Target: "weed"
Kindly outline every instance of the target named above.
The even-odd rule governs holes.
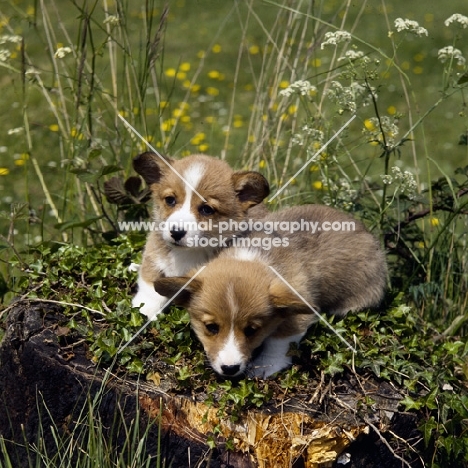
[[[41,415],[36,440],[32,441],[23,433],[24,442],[6,440],[0,436],[0,455],[3,459],[5,468],[19,466],[13,461],[16,445],[26,450],[28,466],[59,467],[77,467],[84,468],[99,466],[104,468],[117,467],[147,467],[154,466],[158,468],[166,466],[159,449],[158,454],[148,453],[147,446],[151,444],[151,439],[156,434],[160,448],[161,429],[154,430],[154,422],[146,422],[138,405],[133,420],[128,420],[121,402],[116,402],[113,415],[105,413],[109,410],[108,405],[102,405],[106,391],[105,387],[109,374],[104,378],[102,387],[94,395],[85,395],[81,403],[77,402],[77,407],[69,421],[63,424],[68,427],[62,427],[52,418],[50,410],[43,400],[42,395],[38,394],[38,410]],[[50,425],[44,426],[45,421],[50,421]],[[101,406],[105,406],[105,412]]]

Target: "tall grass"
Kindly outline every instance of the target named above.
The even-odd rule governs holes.
[[[397,266],[406,270],[396,287],[414,291],[414,297],[429,299],[430,318],[452,319],[455,312],[466,308],[465,202],[466,173],[453,174],[454,166],[438,155],[449,140],[439,132],[440,147],[434,146],[433,127],[448,104],[463,109],[465,62],[453,55],[439,61],[425,34],[417,35],[409,28],[398,31],[392,5],[367,1],[358,9],[350,2],[265,2],[261,7],[251,0],[223,4],[205,3],[216,10],[216,18],[206,10],[197,10],[206,23],[206,30],[195,22],[193,6],[183,2],[163,6],[154,0],[138,3],[100,1],[68,2],[67,8],[53,0],[40,0],[33,6],[19,0],[1,14],[3,41],[10,56],[2,63],[15,92],[16,111],[10,120],[10,139],[16,160],[5,162],[4,191],[15,194],[2,199],[17,204],[3,213],[7,234],[2,235],[5,261],[13,256],[21,264],[23,248],[52,240],[83,243],[101,242],[101,233],[114,230],[119,211],[105,200],[102,183],[114,174],[131,174],[131,157],[146,148],[122,123],[117,114],[123,116],[163,153],[181,157],[199,151],[218,155],[236,166],[260,170],[268,177],[274,192],[289,184],[273,204],[321,202],[355,212],[384,235]],[[456,22],[444,27],[440,45],[460,46],[466,31]],[[435,279],[443,278],[437,302],[427,296],[425,284]],[[318,151],[354,113],[357,117],[323,152]],[[366,34],[380,10],[383,30],[377,35]],[[288,86],[301,79],[311,85],[306,92]],[[194,37],[190,50],[181,49],[182,35]],[[3,266],[5,281],[12,288],[12,266]],[[468,147],[459,146],[458,157],[461,167]],[[434,35],[434,19],[420,14]],[[465,123],[452,133],[452,143],[466,127]],[[459,287],[447,286],[454,270]],[[332,35],[346,30],[347,37],[340,42]],[[302,165],[306,168],[291,182],[291,178]],[[426,213],[413,221],[414,213]]]
[[[11,468],[19,466],[22,459],[22,466],[34,467],[89,468],[101,467],[106,468],[158,468],[171,466],[163,459],[161,448],[161,432],[157,425],[160,421],[146,421],[137,403],[132,420],[126,415],[125,405],[117,400],[113,415],[106,414],[109,410],[108,404],[102,404],[107,392],[106,385],[109,375],[107,375],[94,395],[90,393],[86,396],[82,407],[77,407],[67,423],[55,421],[51,411],[39,393],[37,397],[37,410],[39,414],[39,425],[36,440],[30,440],[24,432],[22,442],[6,440],[0,435],[0,468]],[[150,446],[157,448],[155,453],[151,454]],[[153,440],[156,433],[157,441]],[[21,458],[16,458],[21,454]]]

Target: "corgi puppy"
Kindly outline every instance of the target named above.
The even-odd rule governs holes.
[[[221,222],[229,220],[241,221],[248,217],[259,218],[268,212],[262,200],[269,194],[269,186],[267,180],[259,173],[251,171],[233,171],[226,162],[204,155],[192,155],[179,160],[169,159],[150,152],[146,152],[133,159],[133,166],[137,173],[141,175],[151,189],[154,208],[152,217],[154,230],[149,234],[144,250],[137,283],[138,290],[132,301],[134,307],[142,306],[139,311],[153,320],[167,302],[167,298],[157,293],[154,288],[154,282],[161,277],[180,276],[212,259],[229,240],[244,233],[225,229],[220,237],[218,227]]]
[[[304,205],[271,213],[261,220],[265,226],[275,226],[274,232],[251,232],[243,241],[251,240],[250,247],[230,247],[209,263],[173,301],[188,308],[192,327],[203,345],[208,358],[215,371],[222,376],[235,377],[245,373],[255,376],[266,377],[288,367],[292,361],[288,354],[290,343],[298,343],[312,323],[318,321],[318,314],[314,313],[310,306],[318,312],[343,315],[348,312],[378,305],[383,296],[386,284],[387,270],[385,255],[378,242],[365,228],[363,224],[348,215],[326,206],[316,205]],[[156,292],[171,297],[188,281],[189,277],[160,278],[155,283]],[[304,228],[292,232],[291,226]]]

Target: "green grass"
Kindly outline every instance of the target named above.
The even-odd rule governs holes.
[[[468,29],[443,23],[451,14],[464,11],[466,0],[451,0],[450,5],[370,0],[366,2],[327,0],[313,2],[185,0],[170,0],[167,10],[154,0],[130,2],[111,0],[78,2],[5,0],[0,13],[0,88],[0,295],[5,304],[46,275],[41,294],[57,300],[57,280],[62,301],[85,304],[101,313],[109,291],[99,284],[103,264],[118,262],[118,272],[111,265],[105,275],[117,275],[126,285],[112,300],[116,308],[105,319],[116,329],[117,336],[98,335],[79,322],[71,324],[90,341],[98,361],[112,360],[118,345],[142,319],[137,312],[129,309],[128,290],[135,279],[123,268],[141,251],[143,239],[117,241],[125,266],[113,258],[116,220],[142,218],[148,211],[143,204],[123,207],[109,203],[104,194],[104,182],[115,176],[125,179],[132,175],[131,158],[146,148],[117,117],[122,115],[161,152],[178,158],[199,151],[228,160],[235,167],[259,170],[269,179],[273,193],[289,184],[270,208],[300,203],[325,203],[353,213],[383,240],[391,266],[388,301],[403,294],[399,304],[411,304],[413,316],[442,333],[442,340],[463,338],[468,310],[468,269],[466,224],[468,209],[468,160],[466,100],[467,66],[454,58],[441,62],[437,52],[448,45],[460,49],[466,60]],[[182,316],[177,326],[185,327],[179,341],[169,347],[182,377],[187,376],[182,350],[191,336]],[[145,367],[140,342],[125,353],[128,370],[141,373]],[[428,36],[396,31],[396,18],[412,19],[428,30]],[[341,29],[350,33],[350,41],[326,46],[327,34]],[[77,265],[87,273],[91,288],[73,290]],[[306,94],[283,92],[297,80],[306,80],[314,88]],[[356,118],[324,151],[318,151],[355,113]],[[310,159],[306,168],[290,183],[291,177]],[[58,248],[62,254],[59,263],[54,255]],[[460,351],[460,367],[467,354]]]
[[[102,385],[94,395],[87,394],[80,408],[78,402],[69,422],[61,423],[67,426],[66,430],[53,419],[53,411],[44,402],[39,391],[38,397],[37,410],[41,416],[36,440],[32,441],[23,433],[24,440],[20,441],[7,440],[0,436],[0,468],[11,468],[19,466],[16,456],[20,450],[26,452],[26,459],[29,467],[93,468],[97,466],[104,468],[158,468],[172,466],[164,461],[160,454],[150,454],[146,447],[154,444],[160,449],[161,441],[161,432],[157,426],[158,421],[148,421],[137,404],[131,421],[126,414],[125,404],[117,401],[114,408],[114,414],[109,414],[109,402],[102,403],[107,391],[106,387],[111,370],[102,379]],[[50,421],[49,425],[45,426],[44,421]],[[152,438],[157,437],[156,445]]]

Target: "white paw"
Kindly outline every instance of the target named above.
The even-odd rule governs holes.
[[[160,295],[154,290],[153,285],[145,282],[139,278],[138,283],[138,293],[132,298],[132,307],[140,307],[140,312],[151,320],[155,320],[167,304],[168,298]]]
[[[299,334],[283,338],[276,338],[270,337],[265,340],[261,354],[250,363],[248,374],[255,377],[264,378],[268,377],[278,372],[291,366],[292,362],[292,358],[288,356],[289,348],[291,343],[299,343],[304,333]]]
[[[129,265],[128,270],[130,272],[138,272],[140,269],[141,265],[136,263],[133,263],[133,262]]]
[[[258,358],[251,362],[249,369],[248,374],[253,377],[266,378],[278,372],[291,366],[292,362],[292,358],[288,356],[268,355],[263,355],[263,352]]]

